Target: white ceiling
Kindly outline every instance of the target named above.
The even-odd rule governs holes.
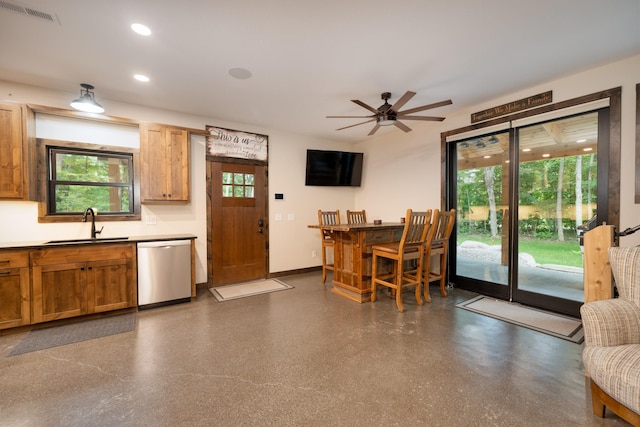
[[[326,119],[326,115],[366,115],[370,112],[349,101],[356,98],[374,107],[381,105],[380,92],[392,92],[391,103],[409,89],[418,93],[403,109],[452,98],[454,104],[418,114],[441,116],[512,92],[640,53],[640,0],[482,0],[384,0],[235,0],[231,1],[121,0],[97,1],[67,0],[4,0],[0,3],[26,6],[53,16],[54,22],[0,8],[0,79],[69,92],[69,100],[80,95],[80,82],[94,84],[96,99],[108,109],[110,101],[127,102],[252,125],[284,130],[316,137],[353,142],[366,139],[372,123],[337,132],[336,128],[358,123],[358,119]],[[145,23],[154,33],[148,37],[139,36],[128,28],[135,22]],[[253,77],[243,80],[232,78],[228,71],[235,67],[248,69]],[[139,72],[151,77],[150,83],[140,83],[131,76]],[[410,127],[427,126],[431,123],[406,122]],[[378,132],[403,132],[393,126]]]

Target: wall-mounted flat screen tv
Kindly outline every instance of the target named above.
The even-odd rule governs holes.
[[[307,149],[306,174],[305,186],[361,186],[363,159],[363,153],[336,151],[317,150]]]

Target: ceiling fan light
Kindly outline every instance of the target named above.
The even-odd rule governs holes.
[[[377,121],[378,125],[382,126],[386,126],[393,125],[396,121],[396,115],[392,114],[388,114],[384,113],[386,114],[381,114],[377,117]]]
[[[73,100],[70,104],[71,107],[79,111],[85,112],[96,113],[103,113],[105,110],[100,104],[95,101],[92,90],[94,87],[91,85],[83,83],[81,86],[84,89],[81,89],[81,96]]]

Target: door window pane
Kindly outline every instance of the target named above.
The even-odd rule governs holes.
[[[509,183],[508,176],[509,136],[508,132],[505,132],[458,142],[456,146],[457,156],[457,219],[456,234],[457,275],[504,285],[508,285],[508,267],[509,263],[508,250],[509,233],[508,222],[508,193]]]
[[[223,197],[248,198],[254,198],[254,183],[255,178],[253,174],[242,173],[222,172],[222,193]]]
[[[519,171],[518,242],[518,272],[517,289],[577,301],[583,301],[583,252],[578,233],[579,228],[596,214],[597,178],[597,113],[587,114],[520,128],[518,134],[520,157]]]

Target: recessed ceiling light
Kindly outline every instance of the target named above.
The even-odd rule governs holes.
[[[237,68],[232,68],[229,70],[229,74],[233,77],[237,79],[248,79],[252,77],[252,73],[248,70],[243,68],[235,67]]]
[[[530,152],[531,150],[531,148],[525,148],[521,151],[526,152]]]
[[[151,30],[146,26],[142,24],[136,23],[135,23],[131,25],[132,30],[137,33],[141,35],[148,36],[151,34]]]
[[[150,81],[149,77],[146,76],[141,74],[135,74],[134,77],[137,80],[143,82],[148,82]]]
[[[546,153],[541,156],[545,158],[551,157],[550,156],[550,154],[546,154]]]
[[[487,155],[483,156],[483,158],[487,159],[491,158],[491,155]]]
[[[584,148],[583,151],[588,152],[593,150],[593,148]]]
[[[580,143],[586,142],[586,139],[580,139],[575,142]]]

